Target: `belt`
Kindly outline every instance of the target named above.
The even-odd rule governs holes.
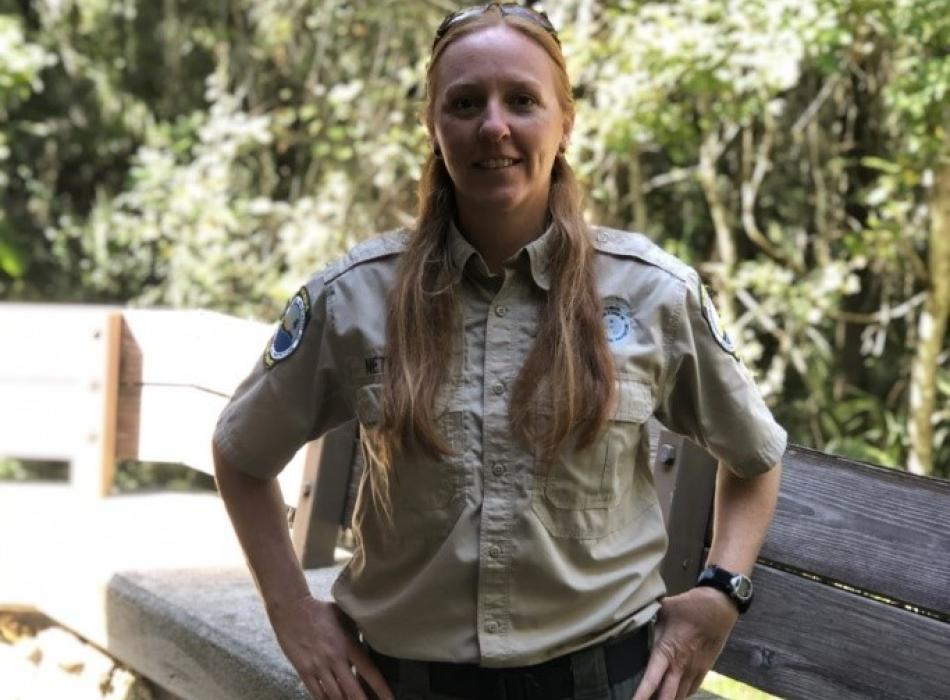
[[[611,686],[629,679],[645,668],[649,657],[649,625],[644,625],[635,632],[531,666],[488,668],[474,664],[408,661],[382,654],[367,646],[370,657],[387,681],[398,684],[400,677],[400,665],[408,663],[421,665],[423,674],[428,676],[429,690],[434,693],[466,700],[481,700],[500,696],[534,698],[549,700],[574,697],[573,657],[601,648],[604,654],[607,676]],[[520,686],[521,692],[514,693],[514,686]]]

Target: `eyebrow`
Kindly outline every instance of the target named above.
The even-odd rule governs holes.
[[[530,79],[517,79],[505,83],[504,86],[508,88],[524,89],[540,93],[542,90],[542,84],[538,81]],[[468,81],[461,81],[448,84],[444,91],[445,93],[475,89],[480,89],[483,84],[478,82]]]

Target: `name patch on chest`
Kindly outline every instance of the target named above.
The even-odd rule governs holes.
[[[624,300],[618,297],[608,297],[603,300],[603,322],[608,343],[612,346],[618,346],[626,343],[633,333],[635,323],[630,305]]]

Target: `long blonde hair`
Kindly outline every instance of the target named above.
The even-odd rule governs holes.
[[[550,249],[551,286],[540,315],[538,333],[513,388],[509,412],[511,432],[545,462],[550,461],[572,433],[578,449],[589,446],[604,427],[615,398],[614,369],[602,322],[602,306],[596,290],[593,247],[582,209],[583,192],[563,154],[557,154],[552,169],[548,205],[553,239]],[[448,378],[453,347],[459,342],[459,296],[446,238],[455,210],[454,185],[442,160],[429,153],[418,188],[419,216],[401,260],[396,283],[389,302],[382,421],[377,428],[363,431],[363,439],[374,497],[388,508],[386,496],[394,455],[412,446],[439,458],[451,454],[436,423],[436,396]],[[445,48],[464,35],[504,23],[538,43],[556,64],[556,89],[563,113],[573,118],[574,108],[565,62],[558,43],[545,29],[524,17],[502,14],[496,5],[473,18],[450,27],[434,48],[428,70],[424,121],[432,131],[436,65]],[[550,421],[539,431],[537,405],[542,401],[550,404]]]

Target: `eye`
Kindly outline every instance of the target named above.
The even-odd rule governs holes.
[[[538,104],[538,100],[532,95],[525,93],[514,95],[512,102],[518,109],[530,109]]]
[[[454,111],[461,111],[459,112],[469,111],[476,106],[475,100],[468,96],[461,96],[450,99],[449,104],[450,109]]]

